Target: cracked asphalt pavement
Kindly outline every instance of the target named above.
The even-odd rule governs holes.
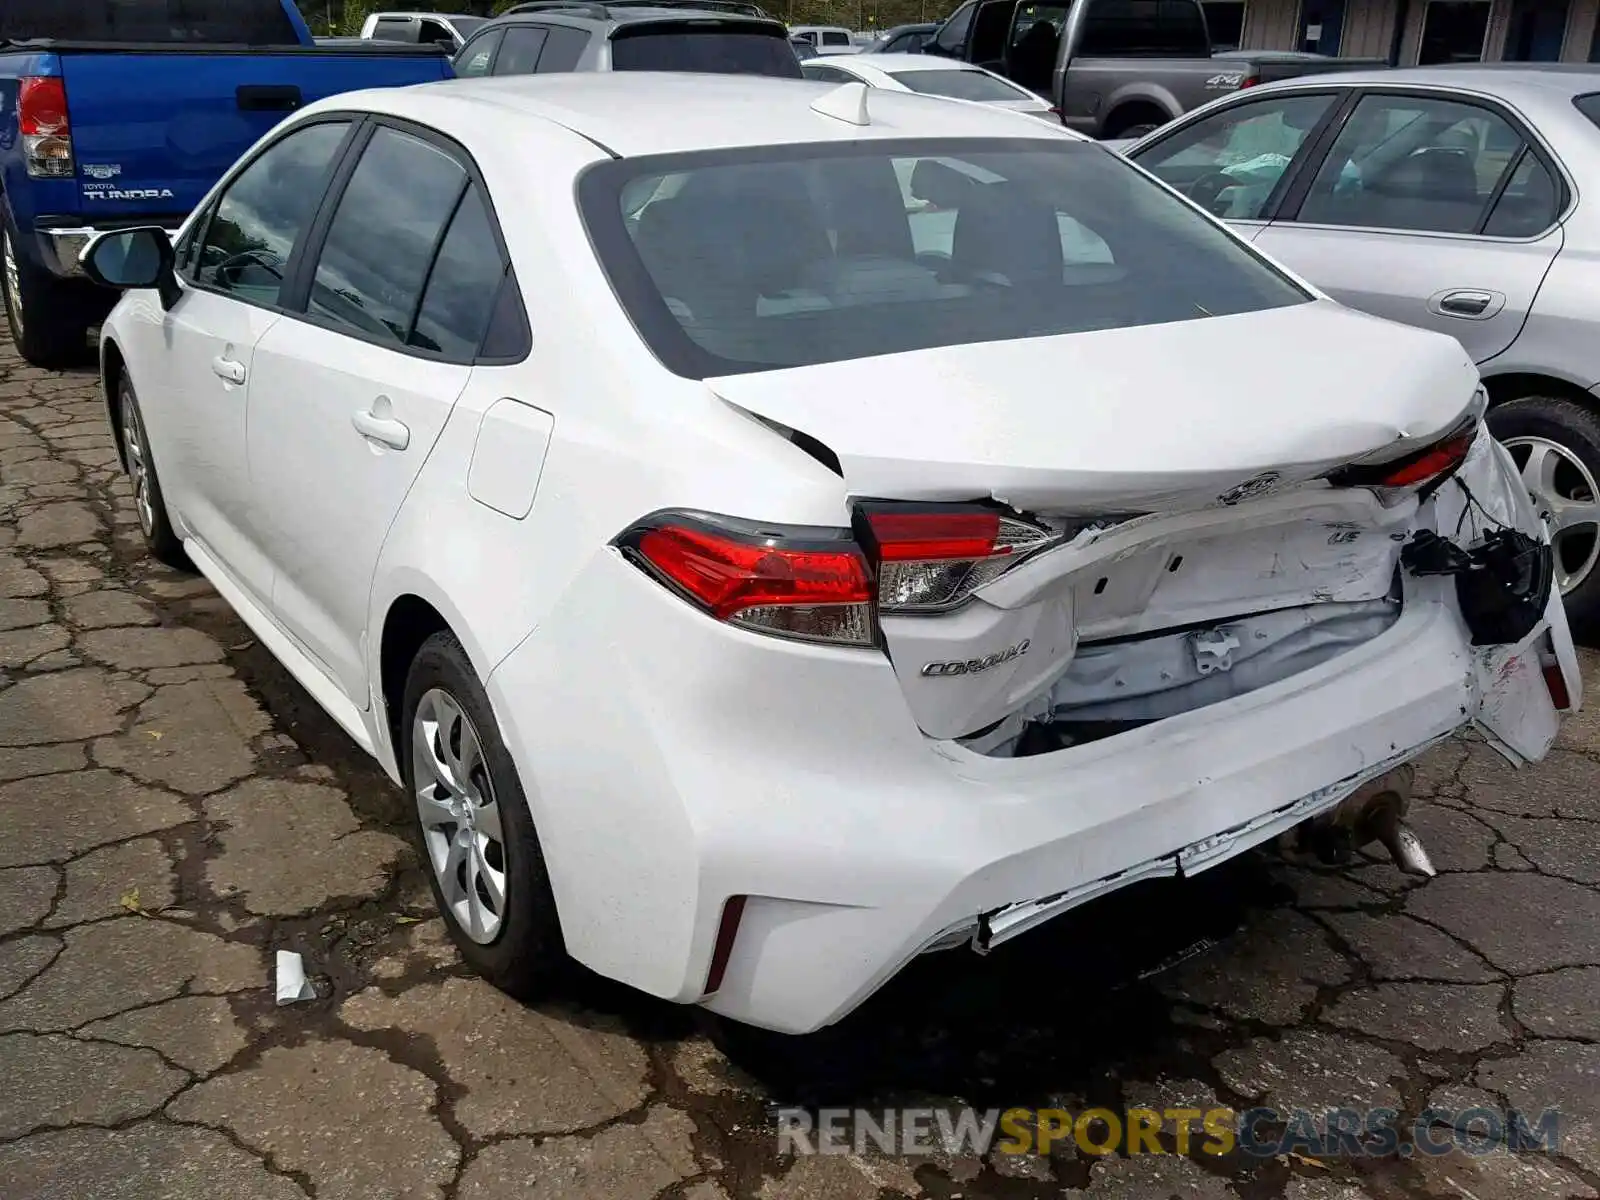
[[[410,845],[404,799],[271,660],[208,585],[146,561],[92,374],[32,370],[0,340],[0,1195],[6,1200],[384,1200],[391,1197],[527,1200],[1021,1198],[1076,1194],[1146,1200],[1347,1200],[1459,1196],[1477,1200],[1600,1195],[1600,716],[1572,720],[1547,763],[1515,774],[1481,743],[1454,742],[1423,759],[1413,817],[1442,874],[1423,886],[1374,859],[1336,870],[1292,867],[1251,856],[1189,883],[1152,886],[1076,912],[984,959],[958,952],[920,962],[842,1028],[788,1049],[729,1045],[702,1016],[579,977],[542,1007],[519,1006],[465,972],[444,935]],[[1395,1107],[1412,1116],[1430,1104],[1562,1110],[1560,1153],[1346,1161],[1185,1156],[1092,1159],[1062,1142],[1049,1157],[779,1156],[772,1107],[796,1100],[831,1105]],[[318,998],[275,1007],[270,966],[277,948],[302,952]],[[1207,940],[1216,944],[1156,976],[1143,970]]]

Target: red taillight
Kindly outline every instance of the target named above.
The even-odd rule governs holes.
[[[1452,432],[1439,441],[1402,459],[1377,464],[1352,464],[1330,474],[1328,478],[1336,486],[1358,486],[1397,489],[1415,488],[1454,472],[1465,460],[1477,437],[1477,422],[1475,418],[1471,423]]]
[[[1255,86],[1260,83],[1259,78],[1252,76],[1247,76],[1240,81],[1239,90],[1241,90]]]
[[[886,612],[928,612],[949,610],[965,602],[975,590],[997,577],[1022,557],[1056,540],[1052,531],[978,505],[933,505],[869,504],[860,506],[860,536],[877,566],[879,607]]]
[[[859,547],[845,531],[769,526],[706,514],[666,512],[649,517],[616,539],[625,555],[715,618],[774,635],[845,645],[871,646],[875,643],[870,571]]]
[[[61,77],[26,77],[21,79],[18,98],[18,120],[28,175],[38,178],[60,178],[73,176],[74,166],[65,84]]]
[[[992,510],[960,511],[869,511],[866,516],[882,561],[980,558],[995,553],[1010,553],[1010,546],[995,547],[1000,525],[1000,515]]]

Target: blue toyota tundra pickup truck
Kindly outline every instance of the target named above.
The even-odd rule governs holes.
[[[117,295],[90,283],[79,271],[78,256],[94,231],[156,223],[174,229],[238,157],[290,111],[328,95],[369,87],[409,85],[452,77],[448,58],[440,46],[376,42],[318,47],[292,0],[0,0],[0,288],[14,341],[25,360],[40,366],[63,367],[87,355],[87,331],[107,314]]]

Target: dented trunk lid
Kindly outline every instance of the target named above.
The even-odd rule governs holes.
[[[1154,506],[1214,497],[1268,469],[1306,478],[1365,454],[1427,442],[1461,418],[1477,385],[1476,368],[1455,339],[1352,312],[1327,300],[1273,310],[1175,323],[947,347],[706,380],[713,393],[740,408],[815,438],[837,455],[850,494],[877,498],[961,500],[992,496],[1020,510]]]
[[[951,611],[913,615],[879,612],[885,643],[914,717],[930,737],[963,737],[995,724],[1047,691],[1068,667],[1080,640],[1122,637],[1298,605],[1374,600],[1387,594],[1415,503],[1386,506],[1368,489],[1330,489],[1320,480],[1330,469],[1361,458],[1395,458],[1435,440],[1458,424],[1473,402],[1477,371],[1455,340],[1395,325],[1319,301],[1250,315],[937,349],[707,380],[721,399],[772,424],[810,436],[837,456],[847,491],[855,501],[997,502],[1058,533],[1058,542],[976,589],[969,601]]]

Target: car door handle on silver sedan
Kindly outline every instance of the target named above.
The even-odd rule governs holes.
[[[357,412],[352,417],[352,425],[365,439],[402,452],[409,444],[410,434],[407,426],[393,417],[392,403],[388,397],[380,396],[375,400],[371,409]]]
[[[1452,289],[1435,294],[1429,301],[1430,310],[1440,315],[1472,320],[1483,320],[1497,315],[1504,307],[1507,298],[1501,293],[1489,290],[1471,289]]]
[[[224,356],[217,356],[211,362],[211,368],[214,374],[225,381],[237,385],[243,385],[247,378],[247,371],[243,364]]]

